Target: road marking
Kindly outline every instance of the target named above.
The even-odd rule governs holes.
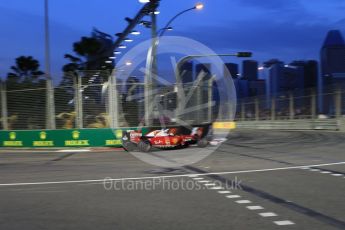
[[[225,197],[232,199],[236,198],[240,198],[242,196],[236,195],[228,195]]]
[[[197,182],[204,183],[209,183],[211,181],[207,180],[201,180]]]
[[[259,213],[260,216],[265,217],[272,217],[279,216],[275,213],[271,212],[267,212],[263,213]]]
[[[199,177],[195,177],[191,179],[198,180],[203,180],[204,178]]]
[[[316,172],[320,171],[322,170],[316,169],[312,169],[309,171]]]
[[[274,221],[274,223],[280,226],[289,225],[294,225],[295,223],[291,221],[287,220],[283,221]]]
[[[333,176],[340,177],[338,176],[343,176],[343,174],[330,174]]]
[[[324,174],[331,174],[331,172],[327,171],[322,171],[319,173]]]
[[[188,176],[193,178],[194,177],[198,177],[198,175],[192,175]]]
[[[261,206],[247,206],[246,208],[250,210],[258,210],[265,209]]]
[[[234,202],[237,202],[235,203],[242,204],[246,204],[253,203],[249,200],[238,200]]]
[[[220,190],[225,188],[218,186],[214,186],[216,187],[212,187],[208,189],[215,190]]]
[[[102,182],[106,181],[109,182],[113,181],[134,180],[141,180],[156,179],[171,178],[188,177],[192,177],[212,175],[225,175],[232,174],[251,173],[264,172],[277,171],[286,170],[297,169],[305,167],[319,167],[324,166],[341,165],[345,164],[345,162],[335,162],[337,163],[332,163],[313,165],[306,165],[286,167],[276,168],[259,169],[253,170],[232,171],[224,172],[218,172],[208,173],[192,174],[172,175],[148,177],[144,177],[122,178],[114,178],[92,179],[68,181],[56,181],[34,182],[22,182],[6,183],[0,184],[0,186],[13,186],[34,185],[60,184],[83,183],[98,182]]]
[[[232,192],[228,191],[218,191],[218,193],[223,194],[228,194]]]
[[[207,186],[215,186],[217,184],[213,183],[207,183],[203,185]]]
[[[55,151],[57,152],[89,152],[92,150],[88,149],[64,149],[60,150]]]

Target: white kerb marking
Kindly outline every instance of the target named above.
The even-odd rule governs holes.
[[[201,180],[197,182],[204,183],[209,183],[211,181],[207,180]]]
[[[236,198],[240,198],[242,196],[236,195],[229,195],[225,197],[232,199]]]
[[[199,177],[195,177],[191,179],[198,180],[203,180],[204,178]]]
[[[216,187],[212,187],[208,189],[214,190],[218,190],[225,189],[223,187],[219,186],[214,186]]]
[[[240,204],[244,204],[253,203],[249,200],[237,200],[236,203]]]
[[[334,176],[338,177],[344,175],[342,174],[332,174],[332,176]]]
[[[246,208],[250,210],[260,210],[265,209],[261,206],[247,206]]]
[[[294,225],[295,223],[291,221],[287,220],[283,220],[285,221],[274,221],[275,224],[281,226],[290,225]]]
[[[321,171],[318,169],[310,169],[310,171],[315,172]]]
[[[272,217],[279,216],[275,213],[271,212],[267,212],[263,213],[259,213],[260,216],[265,217]]]
[[[213,183],[207,183],[203,185],[207,186],[215,186],[217,184]]]
[[[232,192],[228,191],[218,191],[218,193],[223,194],[228,194]]]

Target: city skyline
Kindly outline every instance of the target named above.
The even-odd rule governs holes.
[[[310,59],[319,60],[320,47],[328,30],[337,29],[344,31],[344,19],[341,13],[341,9],[345,8],[345,4],[336,0],[326,2],[321,0],[310,3],[304,0],[297,1],[267,1],[259,4],[254,1],[237,1],[230,2],[222,0],[212,1],[208,0],[204,1],[205,7],[203,11],[190,13],[185,15],[174,23],[174,30],[165,35],[174,35],[190,37],[202,42],[217,52],[248,50],[254,53],[253,59],[263,62],[275,57],[286,62]],[[72,44],[79,40],[81,36],[89,36],[93,27],[112,35],[121,31],[126,25],[125,17],[132,17],[138,9],[142,6],[137,0],[122,2],[121,5],[107,0],[103,0],[101,4],[96,4],[91,1],[75,1],[71,3],[63,1],[50,1],[51,55],[53,75],[59,75],[63,64],[67,63],[62,54],[72,52]],[[43,57],[44,52],[43,39],[43,1],[38,1],[34,3],[20,0],[15,0],[5,4],[0,2],[0,7],[3,12],[2,29],[7,36],[2,37],[3,51],[0,57],[1,68],[0,73],[2,78],[9,72],[10,66],[14,64],[14,59],[21,55],[30,55],[39,60],[42,67],[44,66]],[[173,15],[180,10],[194,5],[197,1],[189,0],[177,5],[168,0],[161,1],[158,24],[162,25]],[[150,37],[149,31],[137,26],[143,32],[133,43],[137,43]],[[78,9],[78,14],[74,13]]]

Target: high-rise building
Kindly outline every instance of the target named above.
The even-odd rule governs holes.
[[[258,78],[258,62],[253,60],[244,60],[242,64],[242,77],[250,81],[256,81]]]
[[[339,30],[332,30],[328,32],[328,33],[321,49],[321,68],[322,78],[329,78],[330,82],[328,83],[332,83],[332,79],[336,75],[334,74],[345,73],[345,43],[342,35]]]
[[[193,82],[194,78],[193,80],[194,73],[193,68],[193,63],[191,62],[186,62],[181,66],[180,71],[180,75],[182,78],[182,82],[185,83],[189,83]]]
[[[248,93],[250,97],[262,96],[266,94],[266,85],[265,80],[258,79],[258,80],[253,81],[249,81],[248,84],[248,88],[249,92]]]
[[[224,66],[224,77],[231,77],[235,79],[238,78],[239,73],[238,70],[238,64],[232,63],[225,63]]]
[[[273,64],[272,65],[270,69],[269,77],[268,82],[269,80],[269,88],[267,89],[268,93],[272,96],[276,96],[282,93],[285,93],[298,89],[304,90],[304,71],[303,67],[297,66],[286,66],[280,62],[279,63]]]
[[[329,92],[328,85],[332,85],[343,86],[345,85],[345,42],[341,33],[338,29],[329,31],[323,44],[321,50],[321,74],[318,80],[318,90],[319,94],[324,94]],[[333,104],[329,97],[324,96],[320,96],[318,101],[319,105],[319,112],[323,113],[327,113],[332,110]]]
[[[304,61],[302,60],[300,61],[294,61],[289,64],[291,66],[302,67],[304,70],[304,87],[307,88],[313,88],[317,87],[318,73],[318,65],[317,61],[313,60]]]

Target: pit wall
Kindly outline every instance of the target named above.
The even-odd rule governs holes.
[[[43,148],[52,147],[120,147],[122,143],[121,144],[122,130],[136,130],[139,128],[120,128],[118,129],[80,129],[58,130],[22,130],[4,131],[0,131],[0,147],[23,147],[30,148],[45,147]]]
[[[104,129],[75,129],[53,130],[20,130],[0,131],[0,147],[11,148],[11,147],[18,148],[40,148],[83,147],[121,147],[122,143],[121,139],[123,130],[139,130],[138,126],[137,127],[123,128],[112,129],[108,128]],[[234,122],[214,122],[213,129],[222,130],[234,129],[236,125]],[[140,129],[144,134],[148,132],[149,128],[145,127]]]

